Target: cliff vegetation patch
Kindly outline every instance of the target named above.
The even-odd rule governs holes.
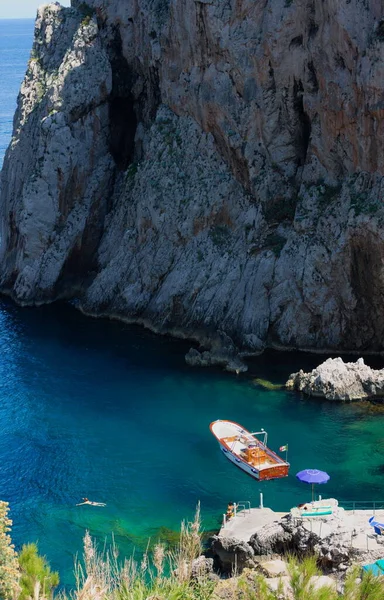
[[[378,211],[379,207],[378,202],[374,202],[373,200],[369,199],[369,195],[367,191],[363,191],[359,192],[351,192],[351,207],[354,211],[355,215],[358,216],[361,214],[365,214],[370,215],[374,214]]]
[[[220,247],[224,246],[228,243],[231,234],[228,226],[224,225],[216,225],[211,228],[209,232],[210,237],[214,245]]]

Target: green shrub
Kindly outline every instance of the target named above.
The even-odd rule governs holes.
[[[281,197],[272,199],[268,201],[264,209],[265,218],[268,223],[280,223],[283,221],[293,221],[295,214],[296,208],[297,198],[292,196],[291,198],[285,198]]]
[[[380,206],[379,203],[374,202],[368,200],[368,191],[363,191],[359,193],[352,191],[351,194],[351,207],[354,211],[355,215],[358,216],[361,214],[375,214],[378,210]]]
[[[135,177],[138,170],[138,163],[136,162],[132,162],[128,167],[126,171],[126,178],[129,180],[133,180]]]
[[[287,239],[275,232],[273,232],[268,235],[265,240],[264,245],[265,247],[269,249],[278,257],[280,254],[286,242],[286,240]]]
[[[48,598],[52,597],[54,588],[59,584],[59,576],[57,572],[52,572],[48,563],[45,557],[39,556],[37,544],[32,543],[23,546],[19,557],[19,561],[21,572],[21,577],[20,581],[21,589],[19,600],[26,600],[34,597],[37,589],[39,590],[39,596],[43,598]]]
[[[292,600],[337,600],[338,596],[336,590],[329,586],[325,586],[321,588],[317,589],[313,582],[312,577],[320,575],[319,569],[317,567],[316,558],[313,556],[303,558],[300,562],[294,558],[290,558],[288,562],[288,570],[290,579],[289,583],[292,591]]]
[[[81,22],[81,25],[86,27],[87,26],[88,26],[91,20],[91,16],[88,15],[84,17]]]
[[[229,240],[230,236],[230,231],[227,225],[217,225],[210,228],[209,235],[213,244],[216,246],[222,246],[226,245]]]
[[[321,208],[324,208],[330,204],[340,193],[342,187],[341,184],[334,185],[334,186],[326,184],[321,181],[318,184],[318,189],[319,193],[318,197],[318,201]]]

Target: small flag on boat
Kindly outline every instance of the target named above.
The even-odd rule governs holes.
[[[284,445],[279,448],[280,453],[281,452],[284,452],[288,450],[288,444],[286,445]]]

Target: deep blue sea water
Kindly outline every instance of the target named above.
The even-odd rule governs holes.
[[[117,322],[86,318],[66,304],[36,309],[19,309],[7,300],[0,300],[0,498],[10,501],[14,523],[13,535],[17,548],[24,542],[35,541],[61,575],[62,583],[71,585],[74,555],[81,550],[81,540],[87,528],[102,544],[113,532],[123,555],[144,551],[149,537],[154,540],[178,529],[181,519],[192,517],[197,501],[201,501],[205,530],[216,529],[228,501],[250,500],[255,506],[262,490],[266,505],[282,511],[310,497],[310,490],[293,477],[300,468],[316,467],[329,471],[331,480],[320,492],[345,499],[383,499],[384,419],[382,411],[359,405],[334,405],[328,402],[310,401],[282,390],[266,391],[252,382],[256,376],[283,383],[291,371],[316,366],[324,357],[269,352],[251,362],[249,374],[236,377],[217,370],[194,370],[183,362],[189,343],[152,335],[147,331]],[[212,419],[230,418],[250,429],[266,428],[273,449],[288,442],[292,471],[288,479],[260,484],[233,467],[220,452],[208,428]],[[0,159],[9,140],[17,92],[29,55],[33,29],[33,21],[0,21]],[[84,496],[108,503],[105,508],[74,506]]]
[[[5,151],[11,138],[12,130],[13,115],[16,107],[16,100],[20,85],[25,73],[31,49],[34,26],[34,19],[6,20],[0,20],[0,168],[1,168]]]

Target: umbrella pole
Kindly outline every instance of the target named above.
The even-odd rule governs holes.
[[[314,484],[312,484],[312,503],[314,503]]]

